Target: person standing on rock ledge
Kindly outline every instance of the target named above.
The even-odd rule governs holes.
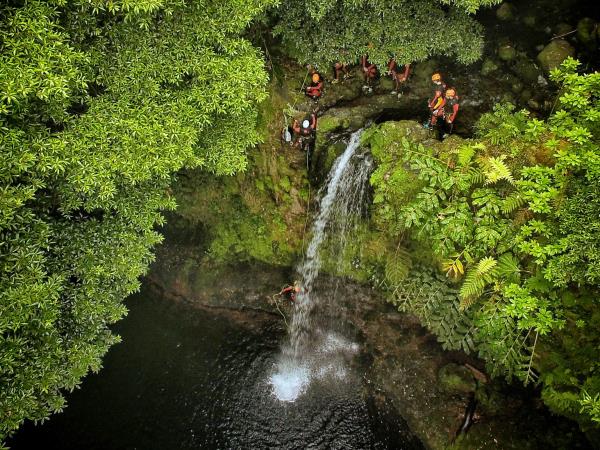
[[[363,55],[361,58],[361,65],[364,79],[365,83],[362,88],[364,92],[370,94],[374,91],[371,85],[375,79],[377,75],[377,68],[375,64],[371,64],[368,59],[368,55]]]
[[[433,98],[427,102],[431,113],[429,120],[424,124],[424,128],[429,129],[436,126],[438,118],[443,117],[444,113],[445,98],[444,94],[446,90],[446,85],[443,81],[440,73],[434,73],[431,78],[433,85]]]
[[[445,91],[445,103],[443,108],[444,112],[444,117],[446,125],[446,129],[443,138],[444,138],[451,134],[453,130],[454,124],[457,114],[459,110],[459,99],[454,88],[451,88]]]
[[[391,58],[388,64],[388,74],[391,75],[392,79],[395,83],[395,90],[391,91],[391,95],[395,95],[398,94],[398,98],[402,97],[402,92],[401,88],[405,85],[404,84],[408,79],[410,73],[410,69],[411,65],[409,64],[404,65],[403,70],[399,68],[394,58]]]
[[[337,62],[333,64],[334,74],[334,79],[331,84],[339,83],[341,74],[343,71],[343,80],[345,80],[349,77],[349,73],[347,65],[341,62]]]

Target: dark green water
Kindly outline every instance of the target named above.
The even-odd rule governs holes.
[[[408,430],[403,419],[364,386],[358,366],[355,373],[342,382],[315,381],[296,403],[281,403],[272,396],[268,380],[276,360],[283,331],[274,316],[245,317],[243,312],[229,315],[211,313],[185,305],[177,304],[144,293],[128,299],[129,316],[115,327],[124,342],[113,347],[105,359],[104,369],[97,375],[88,376],[80,389],[68,396],[68,408],[41,426],[25,425],[9,444],[15,449],[182,449],[263,449],[271,448],[294,449],[317,448],[344,449],[421,449],[421,445]]]

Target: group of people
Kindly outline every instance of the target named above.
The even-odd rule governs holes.
[[[454,125],[459,109],[459,98],[454,88],[449,88],[443,80],[440,73],[434,73],[431,78],[433,85],[432,97],[428,100],[427,104],[430,112],[430,116],[423,126],[427,129],[439,129],[444,137],[452,133]],[[288,142],[293,141],[293,145],[302,148],[306,142],[312,138],[317,128],[317,115],[313,113],[302,121],[294,120],[292,127],[288,132]],[[399,99],[403,94],[403,89],[411,73],[411,64],[399,65],[393,57],[387,64],[387,73],[395,83],[391,95],[397,95]],[[373,93],[373,84],[379,75],[378,67],[369,61],[367,54],[361,57],[360,64],[364,80],[363,91],[367,94]],[[306,96],[317,102],[324,94],[324,80],[320,73],[314,70],[310,74],[310,81],[304,90]],[[337,83],[349,76],[349,69],[346,64],[339,62],[333,65],[334,79],[332,83]]]
[[[444,82],[440,73],[434,73],[431,78],[433,85],[433,89],[432,98],[428,101],[428,105],[430,112],[430,116],[428,121],[423,125],[427,129],[432,129],[439,125],[444,137],[452,133],[455,120],[459,110],[459,99],[454,88],[448,88]]]
[[[391,77],[395,84],[394,89],[391,94],[397,94],[401,95],[401,89],[404,83],[407,81],[410,74],[411,64],[406,64],[400,67],[392,57],[389,62],[387,68],[387,74]],[[360,59],[361,66],[365,83],[362,89],[369,93],[373,92],[372,85],[379,75],[379,72],[376,65],[369,62],[367,54]],[[324,80],[320,73],[313,71],[311,75],[311,80],[309,84],[305,89],[305,95],[316,101],[323,95]],[[349,77],[349,69],[347,64],[338,62],[333,65],[334,78],[332,82],[334,84]]]

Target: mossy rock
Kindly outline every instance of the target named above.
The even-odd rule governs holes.
[[[500,5],[496,11],[496,16],[499,20],[504,21],[510,21],[514,19],[515,15],[515,8],[511,3],[505,2]]]
[[[520,97],[520,102],[525,104],[526,103],[532,98],[532,94],[531,90],[527,89],[526,89],[522,91]]]
[[[571,57],[575,56],[575,50],[570,43],[563,39],[557,39],[552,41],[538,54],[537,59],[544,71],[549,72],[560,65],[567,57],[571,56]]]
[[[555,36],[561,36],[571,32],[576,28],[572,25],[564,22],[560,22],[562,23],[557,24],[553,29]]]
[[[345,122],[343,118],[336,116],[330,115],[326,115],[318,119],[317,129],[319,134],[324,134],[340,130],[347,127],[347,122]]]
[[[483,76],[487,76],[491,74],[499,69],[499,64],[498,62],[488,58],[483,61],[481,71],[481,75]]]
[[[522,22],[526,25],[530,27],[534,27],[536,25],[537,21],[536,17],[537,16],[529,14],[531,15],[527,15],[522,18]]]
[[[470,393],[475,392],[477,386],[472,374],[467,368],[461,365],[451,363],[442,367],[438,372],[438,381],[440,388],[449,393]]]
[[[597,43],[597,37],[596,33],[597,25],[593,19],[587,17],[580,20],[577,25],[577,40],[587,47],[591,49],[595,48]]]
[[[523,82],[532,84],[537,82],[539,77],[542,73],[538,66],[530,59],[526,57],[519,57],[512,69],[513,73],[519,77]]]
[[[502,60],[508,62],[513,60],[516,58],[517,54],[516,50],[512,44],[508,43],[504,44],[503,44],[498,47],[498,57]]]
[[[390,91],[394,89],[395,85],[394,81],[389,76],[385,76],[380,79],[379,86],[379,90],[388,91]]]

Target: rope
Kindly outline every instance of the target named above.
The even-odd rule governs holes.
[[[271,299],[276,308],[283,318],[285,325],[289,333],[289,325],[287,321],[287,317],[286,316],[280,308],[279,306],[279,302],[277,299],[277,297],[282,295],[279,293],[277,294],[272,294]]]

